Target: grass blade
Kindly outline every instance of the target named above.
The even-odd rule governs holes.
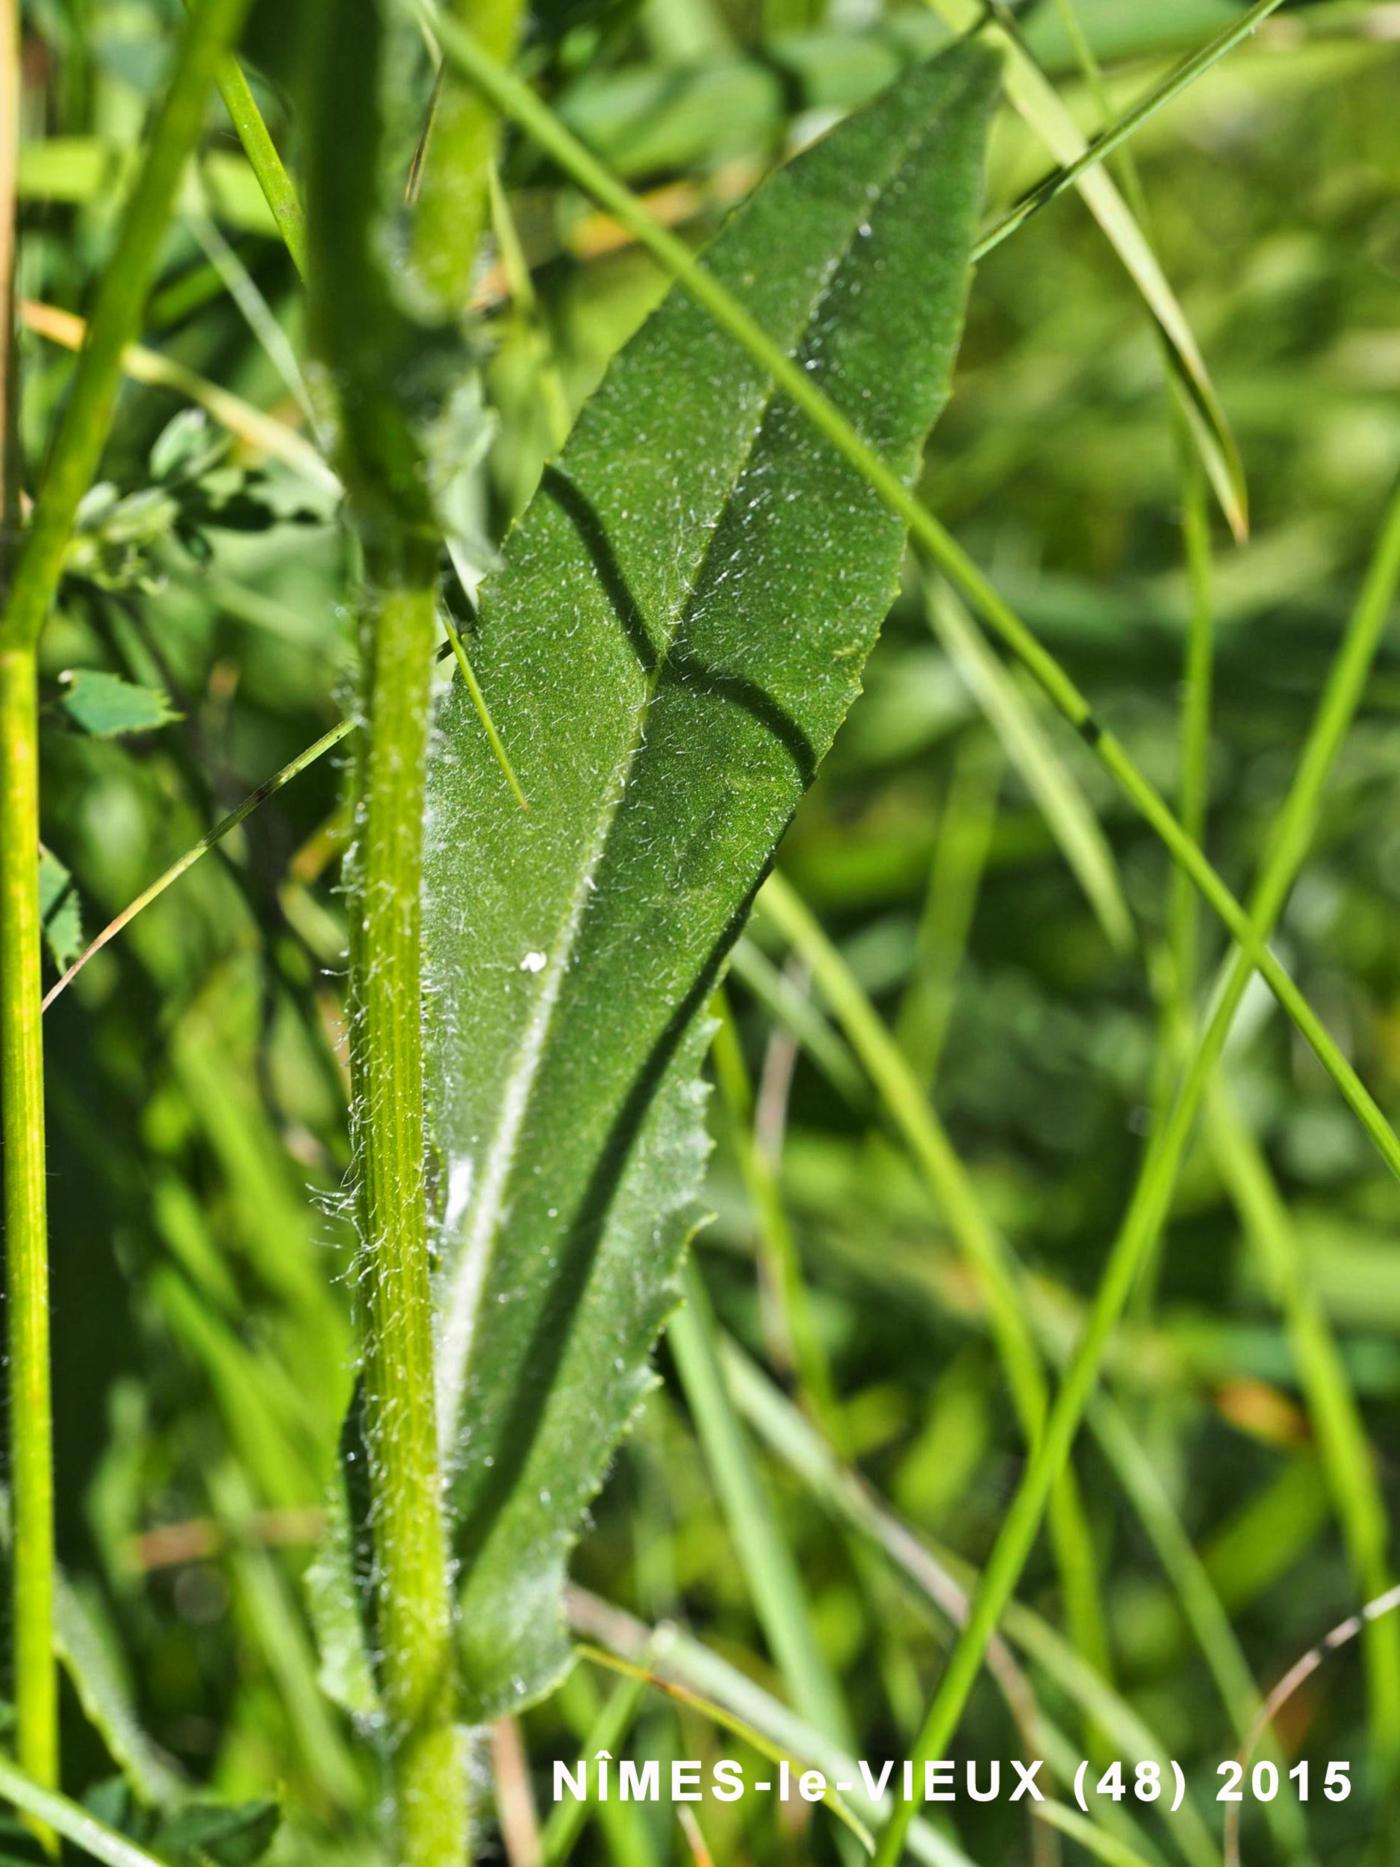
[[[970,1619],[930,1706],[917,1749],[919,1759],[938,1756],[954,1730],[977,1673],[987,1641],[1001,1617],[1027,1559],[1052,1486],[1065,1465],[1107,1347],[1144,1260],[1166,1218],[1177,1169],[1252,969],[1247,953],[1228,960],[1206,1032],[1198,1044],[1167,1121],[1150,1146],[1126,1216],[1104,1268],[1085,1330],[985,1569]],[[1290,791],[1278,815],[1252,899],[1252,923],[1260,936],[1271,930],[1304,857],[1326,779],[1359,701],[1400,581],[1400,495],[1393,496],[1361,594],[1332,667]],[[882,1839],[878,1867],[893,1867],[910,1810],[904,1805]]]
[[[988,36],[1007,48],[1007,92],[1013,104],[1059,162],[1074,170],[1073,183],[1119,257],[1165,339],[1193,414],[1192,429],[1206,470],[1233,533],[1242,540],[1248,531],[1247,492],[1238,450],[1196,340],[1150,244],[1111,176],[1094,162],[1093,154],[1072,117],[1024,44],[1008,9],[994,2]],[[977,0],[928,0],[940,16],[962,33],[976,29],[985,16]],[[1268,9],[1282,0],[1261,0]]]
[[[1049,1388],[1022,1300],[1015,1261],[1007,1245],[987,1218],[971,1180],[900,1049],[822,929],[781,875],[773,874],[759,896],[759,908],[801,955],[884,1101],[890,1120],[904,1139],[954,1237],[985,1293],[993,1331],[1019,1423],[1029,1445],[1036,1445],[1049,1405]],[[1051,1520],[1056,1556],[1070,1621],[1079,1647],[1107,1673],[1108,1650],[1098,1598],[1094,1554],[1078,1486],[1067,1471],[1057,1491]]]
[[[772,1651],[800,1713],[849,1752],[856,1746],[840,1687],[827,1668],[813,1627],[797,1566],[779,1531],[742,1430],[730,1406],[716,1350],[714,1319],[700,1273],[692,1260],[685,1270],[685,1303],[671,1319],[668,1335],[686,1396],[731,1528],[732,1538]]]
[[[104,1867],[167,1867],[160,1860],[65,1797],[41,1786],[0,1756],[0,1800],[7,1801],[47,1829],[69,1841],[89,1859],[104,1863]]]
[[[1256,0],[1242,14],[1202,47],[1182,61],[1141,100],[1099,132],[1083,150],[1040,183],[981,238],[977,250],[979,259],[989,253],[1028,219],[1069,187],[1078,186],[1084,177],[1127,144],[1137,130],[1191,86],[1254,32],[1285,0]]]
[[[1074,779],[1042,731],[1028,703],[947,585],[938,585],[930,593],[929,612],[932,625],[1032,795],[1112,947],[1121,954],[1136,944],[1132,919],[1120,887],[1110,847]]]
[[[1354,1576],[1362,1593],[1371,1598],[1387,1593],[1392,1583],[1389,1562],[1390,1522],[1380,1484],[1376,1458],[1327,1314],[1312,1288],[1292,1221],[1262,1152],[1241,1119],[1226,1084],[1217,1084],[1209,1100],[1211,1141],[1219,1168],[1285,1314],[1290,1343]],[[1400,1753],[1400,1622],[1385,1616],[1367,1625],[1365,1647],[1370,1692],[1373,1747],[1383,1768]]]

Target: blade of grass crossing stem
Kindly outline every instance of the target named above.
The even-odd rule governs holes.
[[[798,1567],[779,1530],[742,1428],[734,1415],[720,1371],[708,1295],[695,1262],[689,1259],[684,1274],[685,1303],[671,1318],[668,1335],[683,1388],[747,1578],[760,1624],[796,1706],[830,1738],[851,1752],[855,1746],[845,1701],[816,1638]]]
[[[262,804],[352,732],[356,722],[346,718],[255,789],[118,914],[90,942],[43,997],[42,1006],[46,1011],[99,951],[121,932],[128,924]]]
[[[53,1490],[40,973],[36,644],[57,588],[78,505],[90,485],[111,421],[124,347],[140,314],[183,168],[202,123],[205,100],[216,66],[242,18],[244,0],[209,0],[186,30],[98,296],[88,334],[5,597],[0,629],[0,795],[0,1089],[3,1099],[11,1462],[15,1531],[12,1597],[17,1743],[22,1764],[41,1786],[58,1779],[57,1686],[53,1632],[54,1591]],[[6,19],[6,57],[14,52]]]
[[[1109,844],[1062,759],[1047,740],[1028,703],[1009,673],[972,623],[956,594],[939,579],[929,595],[929,617],[934,629],[1037,804],[1112,948],[1123,954],[1134,945],[1133,923],[1118,881]]]
[[[1007,50],[1006,89],[1013,106],[1063,166],[1078,165],[1072,182],[1121,260],[1168,345],[1176,369],[1197,418],[1192,428],[1207,472],[1234,535],[1242,539],[1248,531],[1247,493],[1237,447],[1192,331],[1150,244],[1111,176],[1094,161],[1087,141],[1001,7],[995,7],[986,35]],[[936,12],[959,33],[976,29],[987,15],[979,0],[928,0]],[[1282,0],[1262,0],[1269,11]]]
[[[1364,1599],[1386,1594],[1393,1579],[1388,1560],[1389,1518],[1380,1488],[1375,1457],[1329,1320],[1311,1285],[1294,1226],[1261,1150],[1243,1122],[1226,1085],[1219,1082],[1211,1095],[1209,1132],[1218,1167],[1284,1313],[1291,1349],[1317,1439],[1319,1452],[1355,1579]],[[1387,1617],[1367,1623],[1365,1643],[1373,1746],[1380,1761],[1400,1755],[1400,1621]]]
[[[469,1857],[467,1779],[456,1720],[459,1692],[436,1420],[424,1135],[422,932],[424,789],[430,726],[431,663],[438,609],[436,528],[409,419],[395,396],[390,361],[412,337],[380,264],[376,236],[382,152],[379,101],[385,25],[374,0],[319,0],[308,18],[305,94],[310,325],[316,349],[338,391],[343,476],[366,559],[360,632],[363,732],[354,771],[358,837],[351,870],[358,911],[352,918],[350,1054],[353,1093],[351,1135],[360,1233],[363,1354],[360,1400],[371,1500],[379,1680],[398,1860],[406,1867],[428,1867]]]
[[[974,1187],[897,1044],[813,916],[780,874],[773,874],[758,897],[758,906],[803,959],[880,1094],[893,1124],[904,1139],[956,1241],[983,1288],[996,1341],[1021,1429],[1030,1448],[1037,1444],[1049,1407],[1049,1388],[1022,1300],[1015,1263],[1004,1241],[988,1221]],[[1109,1670],[1108,1643],[1098,1596],[1093,1545],[1075,1477],[1068,1469],[1059,1477],[1052,1509],[1052,1539],[1069,1622],[1077,1645],[1106,1675]]]
[[[1243,908],[1117,738],[1102,725],[1085,695],[1012,609],[969,556],[806,374],[762,329],[681,242],[652,220],[645,207],[578,142],[546,105],[427,0],[418,0],[418,14],[438,39],[447,60],[488,95],[504,115],[516,122],[576,183],[607,209],[764,369],[890,508],[906,520],[914,539],[1035,678],[1053,704],[1089,744],[1122,793],[1188,874],[1314,1051],[1390,1169],[1400,1178],[1400,1141],[1352,1067]]]
[[[1151,1142],[1125,1218],[1104,1267],[1089,1317],[1041,1439],[1033,1453],[983,1573],[966,1629],[953,1651],[915,1747],[917,1763],[940,1755],[954,1730],[976,1678],[987,1643],[1016,1587],[1056,1477],[1065,1465],[1115,1327],[1169,1208],[1173,1185],[1198,1112],[1252,970],[1247,953],[1237,952],[1225,965],[1208,1022],[1167,1120]],[[1326,779],[1359,701],[1400,580],[1400,495],[1393,495],[1365,581],[1332,667],[1293,782],[1265,846],[1267,853],[1252,897],[1251,922],[1261,937],[1270,931],[1306,852]],[[878,1867],[893,1867],[915,1804],[903,1804],[881,1842]]]

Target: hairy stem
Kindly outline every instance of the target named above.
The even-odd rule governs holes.
[[[360,1401],[367,1448],[378,1658],[400,1867],[460,1867],[469,1857],[467,1781],[456,1722],[458,1674],[436,1418],[424,1125],[421,924],[424,786],[430,726],[431,665],[437,630],[438,543],[410,418],[395,392],[394,366],[415,338],[393,299],[376,247],[383,131],[380,111],[384,21],[374,0],[324,0],[313,10],[306,89],[308,281],[312,331],[336,393],[340,464],[366,563],[360,637],[364,722],[356,762],[357,841],[351,967],[352,1136],[363,1254],[364,1358]]]
[[[424,1152],[421,1020],[421,892],[423,797],[436,607],[433,566],[374,566],[382,579],[364,613],[362,651],[368,732],[360,740],[359,779],[361,809],[352,1058],[367,1310],[363,1408],[373,1487],[378,1627],[401,1860],[407,1867],[457,1867],[466,1857],[466,1783],[455,1722],[455,1664],[435,1415]]]

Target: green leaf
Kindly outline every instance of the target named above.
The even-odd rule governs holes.
[[[186,1792],[183,1781],[169,1760],[158,1750],[139,1723],[104,1630],[96,1622],[85,1601],[62,1572],[57,1578],[55,1608],[55,1643],[83,1711],[136,1796],[147,1806],[162,1806],[176,1801]]]
[[[516,810],[464,694],[447,693],[429,782],[425,917],[431,1143],[438,1170],[438,1416],[459,1574],[467,1716],[485,1720],[547,1689],[570,1662],[560,1603],[566,1556],[611,1450],[649,1384],[648,1351],[677,1294],[678,1261],[694,1224],[706,1145],[698,1074],[706,1032],[700,1012],[792,813],[858,689],[860,668],[895,593],[904,529],[862,479],[688,296],[675,291],[618,359],[508,543],[503,570],[485,584],[473,662],[531,804]],[[918,68],[767,183],[710,248],[706,266],[809,371],[909,482],[948,389],[968,281],[996,59],[968,45]]]
[[[40,912],[47,944],[58,969],[64,972],[83,948],[83,937],[80,903],[71,873],[59,859],[46,849],[41,851],[39,874]]]
[[[274,1838],[280,1819],[279,1805],[266,1799],[239,1804],[191,1803],[159,1826],[151,1844],[163,1857],[195,1867],[202,1867],[205,1861],[218,1863],[220,1867],[250,1867],[262,1858]]]
[[[155,730],[182,717],[170,705],[168,697],[160,690],[139,686],[104,671],[85,669],[64,673],[63,706],[76,723],[91,734],[104,737]]]

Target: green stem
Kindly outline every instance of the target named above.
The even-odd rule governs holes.
[[[608,172],[532,92],[427,0],[419,0],[419,12],[438,39],[448,62],[471,81],[624,226],[767,373],[837,451],[908,526],[917,543],[974,607],[1095,753],[1127,799],[1156,834],[1227,928],[1318,1057],[1393,1173],[1400,1178],[1400,1142],[1355,1071],[1241,905],[1120,742],[1102,726],[1086,696],[951,535],[825,395],[811,375],[796,364],[678,239],[654,222],[643,204]]]
[[[1150,1147],[1126,1215],[1103,1270],[1089,1318],[1040,1441],[1034,1451],[985,1568],[967,1622],[932,1701],[915,1750],[916,1784],[924,1761],[938,1757],[953,1734],[992,1637],[1029,1556],[1050,1493],[1067,1460],[1112,1335],[1141,1268],[1165,1220],[1179,1164],[1252,971],[1248,953],[1238,951],[1227,962],[1211,1016],[1167,1120]],[[1331,764],[1356,709],[1400,579],[1400,497],[1393,497],[1363,590],[1332,669],[1289,794],[1280,813],[1251,903],[1250,923],[1258,940],[1267,939],[1304,857]],[[902,1803],[882,1839],[875,1867],[895,1867],[916,1803]]]
[[[58,1781],[57,1687],[53,1644],[54,1536],[40,951],[36,644],[59,580],[76,510],[93,477],[110,422],[124,349],[140,314],[181,173],[202,124],[205,97],[217,62],[241,20],[246,0],[208,0],[187,28],[97,303],[27,533],[7,585],[0,637],[0,1087],[3,1099],[11,1473],[14,1507],[13,1606],[17,1743],[25,1770],[44,1788]],[[6,235],[4,347],[8,366],[11,247]],[[4,501],[11,508],[17,493],[7,447]],[[7,11],[4,23],[7,68],[14,52],[14,16]],[[17,113],[9,109],[5,134],[14,136]],[[16,78],[10,73],[4,86],[11,106]],[[6,366],[5,408],[9,411],[11,379]],[[5,439],[12,429],[12,413],[5,413]]]
[[[405,1867],[457,1867],[466,1857],[466,1779],[455,1720],[455,1657],[436,1427],[428,1254],[421,1041],[421,902],[424,777],[429,727],[430,672],[436,627],[434,568],[409,562],[374,566],[382,580],[364,615],[362,650],[368,732],[360,738],[360,844],[356,862],[355,999],[351,1046],[354,1104],[353,1137],[359,1171],[366,1321],[363,1410],[373,1489],[380,1666],[401,1859]]]
[[[37,667],[34,645],[0,645],[0,1124],[3,1128],[7,1345],[9,1358],[9,1454],[13,1523],[11,1566],[12,1667],[17,1747],[22,1767],[45,1789],[59,1782],[58,1687],[53,1632],[55,1580],[52,1419],[46,1207],[44,1073],[40,996],[42,927],[39,899],[39,816]],[[0,0],[0,602],[9,590],[10,544],[20,510],[14,293],[17,247],[16,190],[21,92],[18,0]]]
[[[33,647],[0,648],[0,985],[0,1076],[3,1080],[4,1181],[7,1333],[9,1361],[10,1474],[13,1509],[12,1598],[17,1746],[23,1769],[45,1788],[58,1783],[57,1679],[52,1637],[54,1578],[53,1485],[41,993],[41,923],[38,898],[39,850],[36,657]]]

